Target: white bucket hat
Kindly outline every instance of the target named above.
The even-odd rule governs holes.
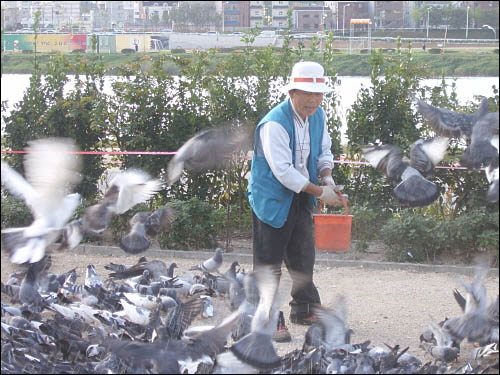
[[[295,64],[292,70],[289,83],[281,89],[285,92],[287,92],[293,89],[298,89],[304,91],[318,93],[325,93],[333,91],[331,88],[326,85],[326,79],[324,76],[324,70],[322,66],[316,62],[304,61]]]

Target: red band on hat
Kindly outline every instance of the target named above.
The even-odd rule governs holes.
[[[293,81],[296,82],[310,82],[323,83],[325,82],[325,78],[293,78]]]

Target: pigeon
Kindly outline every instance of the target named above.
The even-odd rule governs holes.
[[[281,361],[273,344],[272,336],[276,330],[280,311],[277,295],[279,282],[270,267],[260,267],[255,271],[260,298],[258,306],[252,319],[250,333],[240,339],[230,347],[231,352],[241,361],[252,366],[262,370],[272,369],[280,365]],[[244,302],[240,308],[243,310],[247,302]]]
[[[151,279],[155,281],[159,281],[161,280],[160,276],[164,276],[168,273],[168,268],[164,262],[160,260],[153,260],[151,261],[141,262],[123,271],[119,271],[115,272],[109,274],[109,277],[115,279],[125,279],[143,275],[144,271],[148,270],[151,275]]]
[[[82,219],[76,219],[65,225],[62,231],[62,239],[61,243],[57,249],[58,250],[64,250],[66,249],[71,250],[75,248],[82,240],[84,236],[84,233],[82,225]]]
[[[26,179],[2,161],[1,166],[2,185],[6,187],[10,193],[24,200],[33,214],[34,220],[30,226],[23,228],[11,228],[2,230],[3,247],[10,251],[12,263],[38,262],[44,256],[46,247],[55,242],[60,235],[61,231],[73,214],[80,201],[80,197],[78,193],[67,194],[67,191],[77,184],[81,179],[80,169],[81,165],[79,155],[72,155],[78,149],[72,140],[63,138],[49,138],[30,142],[24,162],[24,166]]]
[[[207,273],[213,273],[218,272],[218,270],[222,263],[223,258],[222,257],[222,250],[221,248],[217,248],[215,252],[215,255],[207,260],[198,265],[191,268],[190,267],[190,271],[195,270],[200,270]]]
[[[499,338],[499,330],[498,325],[499,321],[498,306],[498,297],[493,301],[488,304],[486,296],[486,290],[484,284],[484,279],[488,271],[487,264],[483,262],[477,265],[475,275],[473,281],[469,284],[462,281],[462,285],[467,292],[465,299],[465,305],[464,314],[460,317],[448,319],[443,325],[443,330],[452,337],[459,342],[466,338],[471,342],[477,342],[481,346],[494,342],[498,344]]]
[[[146,234],[149,236],[154,237],[163,232],[168,232],[171,225],[175,218],[175,210],[171,207],[166,207],[156,210],[149,215],[146,221],[145,226]]]
[[[419,100],[417,104],[419,111],[427,122],[434,130],[438,134],[443,136],[456,138],[465,137],[471,139],[470,145],[465,150],[460,160],[461,165],[469,169],[478,169],[482,166],[486,167],[486,176],[490,185],[487,197],[488,201],[493,202],[498,202],[498,185],[499,173],[498,169],[499,149],[499,112],[488,112],[488,98],[483,98],[477,110],[474,114],[463,114],[454,112],[447,109],[438,108]]]
[[[322,330],[322,341],[321,343],[327,351],[331,350],[341,345],[349,343],[350,334],[351,330],[346,327],[346,309],[345,296],[339,295],[334,299],[333,308],[328,309],[323,306],[314,307],[314,313]]]
[[[191,138],[180,147],[176,154],[168,164],[168,174],[167,183],[169,186],[178,181],[181,176],[184,169],[189,171],[200,172],[221,167],[231,154],[241,148],[248,138],[243,130],[229,131],[224,128],[212,128],[201,131]]]
[[[459,347],[455,346],[453,338],[442,327],[431,320],[430,324],[430,328],[436,341],[436,345],[426,342],[422,342],[419,346],[427,352],[435,359],[446,362],[450,362],[456,359],[460,351]]]
[[[19,290],[19,299],[21,303],[30,306],[30,308],[36,311],[40,312],[43,306],[44,301],[38,290],[39,287],[37,279],[40,271],[40,262],[35,263],[31,263],[29,266],[25,276],[21,283]]]
[[[422,116],[438,135],[456,138],[464,137],[471,138],[471,143],[464,153],[462,160],[462,165],[474,169],[480,168],[481,164],[489,165],[493,159],[498,158],[498,147],[496,148],[491,144],[492,138],[496,138],[498,144],[499,122],[498,112],[488,112],[488,98],[483,98],[476,112],[472,114],[464,114],[451,111],[447,109],[435,107],[420,100],[417,101],[417,107]]]
[[[100,233],[108,226],[109,222],[114,215],[122,214],[137,204],[147,201],[161,189],[161,181],[151,178],[145,171],[131,169],[126,171],[121,172],[112,179],[108,188],[101,202],[88,208],[82,218],[82,224],[83,228],[86,233]]]
[[[146,236],[145,224],[149,216],[149,212],[137,212],[129,221],[131,228],[130,232],[125,236],[120,239],[119,245],[121,249],[128,253],[135,254],[143,252],[147,250],[150,246],[151,242]]]
[[[102,287],[103,287],[103,284],[101,280],[98,276],[94,265],[88,265],[86,269],[86,275],[84,285],[91,288]]]
[[[402,150],[397,146],[392,145],[370,146],[365,147],[361,150],[364,156],[372,166],[385,175],[392,181],[401,181],[392,191],[392,195],[403,204],[412,207],[418,207],[425,206],[433,202],[440,194],[439,188],[432,182],[424,178],[434,167],[438,163],[443,159],[447,145],[448,139],[443,137],[436,137],[430,140],[418,140],[412,145],[410,153],[411,160],[404,159],[402,155]]]

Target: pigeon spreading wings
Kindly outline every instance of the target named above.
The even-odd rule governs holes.
[[[487,98],[483,98],[476,112],[472,114],[464,114],[458,113],[445,109],[432,106],[420,100],[416,102],[418,109],[426,121],[434,130],[439,135],[458,138],[463,137],[470,138],[471,141],[460,160],[461,165],[470,169],[478,169],[485,165],[486,169],[486,175],[490,185],[487,197],[489,201],[494,202],[498,201],[498,187],[499,173],[498,169],[499,149],[499,112],[488,112],[488,102]]]
[[[74,154],[78,149],[72,140],[61,138],[50,138],[30,142],[24,162],[26,179],[5,163],[1,162],[1,170],[2,184],[14,195],[24,200],[29,207],[35,220],[29,227],[21,228],[11,228],[2,230],[2,238],[5,248],[11,252],[11,261],[15,263],[36,262],[44,257],[46,247],[58,238],[61,230],[67,222],[80,202],[79,194],[68,194],[68,190],[79,182],[81,178],[80,169],[81,165],[79,156]]]
[[[77,246],[80,242],[85,234],[97,234],[103,232],[107,227],[112,217],[125,212],[136,205],[144,202],[149,199],[161,189],[161,181],[152,178],[144,171],[134,169],[121,172],[112,179],[108,188],[102,200],[98,203],[87,208],[83,216],[65,226],[63,232],[63,239],[60,249],[71,249]],[[144,240],[140,243],[133,246],[129,252],[134,253],[146,250],[149,246],[144,248]],[[132,232],[141,230],[133,226],[137,223],[140,223],[140,220],[132,218],[131,222]]]
[[[176,182],[180,177],[184,169],[189,171],[200,172],[221,167],[231,154],[241,149],[248,141],[248,136],[243,130],[229,131],[224,128],[214,128],[204,130],[198,133],[181,146],[168,165],[168,180],[167,182],[169,186]]]
[[[403,151],[397,146],[388,144],[379,146],[368,146],[363,148],[362,152],[365,158],[372,166],[385,175],[392,181],[402,181],[392,190],[392,195],[403,204],[412,207],[416,207],[425,206],[433,202],[439,195],[439,187],[425,178],[444,157],[448,142],[448,138],[440,137],[436,137],[429,140],[418,140],[412,145],[410,153],[410,160],[403,158]]]

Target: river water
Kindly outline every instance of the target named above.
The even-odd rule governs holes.
[[[445,80],[449,86],[455,79],[457,96],[460,104],[464,105],[474,100],[474,96],[493,96],[493,84],[499,89],[499,77],[463,77],[459,78],[447,78]],[[346,113],[355,101],[358,93],[361,87],[369,87],[371,84],[369,77],[349,76],[339,76],[340,84],[335,87],[336,91],[340,100],[339,114],[343,122],[342,133],[344,136],[346,129]],[[29,85],[30,74],[3,74],[1,80],[1,98],[2,102],[8,100],[8,105],[6,111],[1,112],[3,116],[8,114],[13,107],[13,105],[21,100],[25,91]],[[421,81],[421,85],[432,87],[441,85],[441,79],[426,79]],[[115,76],[106,77],[105,92],[112,93],[111,84],[116,78]],[[71,89],[71,82],[67,85],[66,89]],[[2,132],[3,134],[4,122],[2,116]],[[342,137],[344,143],[346,137]]]

